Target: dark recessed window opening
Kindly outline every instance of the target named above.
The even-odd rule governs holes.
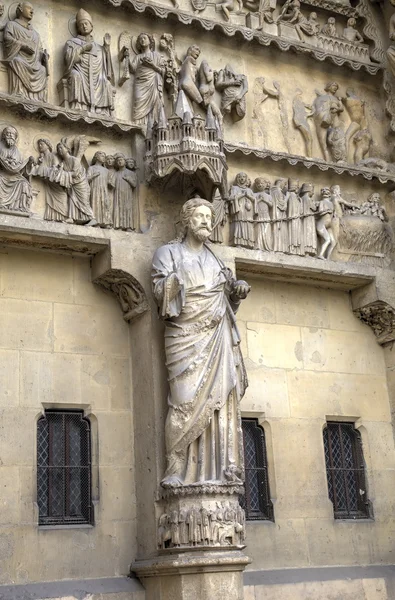
[[[82,411],[63,411],[49,410],[38,420],[37,427],[37,499],[39,510],[39,525],[93,524],[93,515],[91,499],[91,440],[90,423],[88,419],[84,418]]]
[[[259,425],[257,419],[249,418],[243,418],[242,423],[244,447],[245,471],[245,495],[242,499],[241,503],[246,512],[246,518],[249,520],[274,520],[273,507],[270,497],[267,460],[266,446],[264,429]]]

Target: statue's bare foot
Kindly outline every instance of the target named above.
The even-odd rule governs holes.
[[[176,475],[172,475],[165,477],[161,482],[161,486],[165,488],[171,488],[178,487],[183,485],[183,481]]]

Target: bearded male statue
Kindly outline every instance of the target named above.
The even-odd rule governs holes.
[[[159,248],[154,255],[152,273],[153,293],[159,308],[159,315],[165,322],[165,350],[169,384],[168,411],[165,429],[167,468],[162,484],[164,488],[203,484],[241,484],[243,475],[243,451],[240,416],[240,402],[248,384],[240,347],[240,338],[234,317],[240,303],[250,291],[250,286],[244,281],[236,280],[231,271],[214,254],[206,243],[212,231],[214,220],[214,211],[211,203],[201,198],[193,198],[183,205],[180,216],[182,231],[180,238]]]

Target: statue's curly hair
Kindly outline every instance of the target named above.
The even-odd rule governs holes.
[[[194,211],[200,206],[204,206],[208,207],[211,211],[212,217],[212,223],[214,223],[215,217],[215,213],[214,208],[211,202],[198,196],[195,196],[184,203],[181,209],[180,214],[180,218],[179,222],[180,228],[179,234],[175,242],[184,240],[185,236],[186,236],[189,224]]]

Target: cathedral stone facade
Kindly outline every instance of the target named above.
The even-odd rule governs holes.
[[[395,349],[395,2],[388,0],[90,0],[80,3],[41,0],[0,4],[0,600],[394,600],[395,510]]]

